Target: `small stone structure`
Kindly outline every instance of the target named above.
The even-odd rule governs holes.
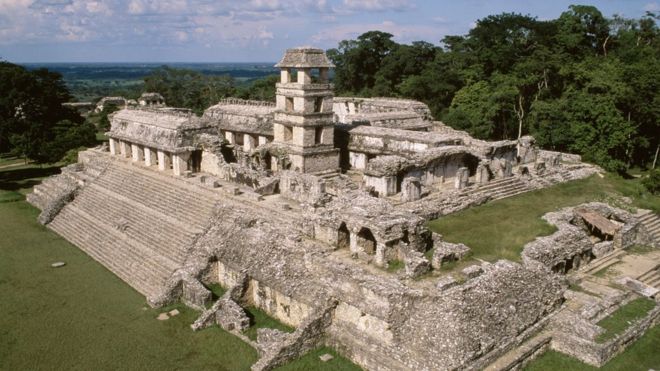
[[[521,264],[505,261],[472,265],[454,278],[445,276],[427,285],[424,278],[449,261],[464,259],[470,250],[464,245],[446,243],[425,227],[430,219],[496,199],[594,174],[599,169],[570,156],[538,151],[531,136],[517,141],[485,142],[433,120],[425,104],[404,99],[335,97],[328,70],[333,67],[322,50],[305,47],[287,50],[281,61],[275,103],[225,98],[198,117],[188,110],[166,107],[159,94],[145,94],[136,108],[123,100],[125,107],[110,116],[109,146],[80,152],[78,164],[41,183],[27,199],[42,210],[40,221],[89,254],[145,296],[155,307],[179,300],[202,311],[194,329],[217,324],[238,335],[249,323],[242,307],[254,306],[296,329],[293,334],[259,330],[256,344],[261,357],[252,369],[269,370],[321,344],[331,346],[366,369],[398,370],[478,368],[511,350],[533,334],[561,305],[565,288],[561,274],[571,259],[597,254],[596,244],[605,249],[625,248],[641,234],[617,211],[604,217],[625,224],[608,240],[591,241],[590,228],[605,229],[594,218],[575,219],[571,211],[556,218],[561,234],[527,244]],[[217,282],[230,290],[207,309],[212,294],[206,286]],[[405,265],[405,273],[390,274],[383,270],[397,261]],[[530,175],[514,177],[524,163]],[[434,247],[431,261],[425,256]]]

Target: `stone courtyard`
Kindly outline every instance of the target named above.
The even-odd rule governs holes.
[[[261,353],[253,370],[269,370],[321,345],[328,345],[367,370],[515,369],[549,347],[565,353],[598,367],[629,345],[660,318],[658,305],[621,335],[603,344],[597,343],[598,321],[639,296],[657,300],[660,283],[659,263],[660,218],[645,210],[624,210],[602,203],[585,204],[546,214],[543,218],[558,230],[525,245],[520,263],[504,260],[472,264],[448,273],[440,268],[469,254],[470,246],[450,243],[426,227],[427,221],[481,204],[597,174],[600,168],[582,162],[579,156],[538,149],[532,136],[515,141],[485,142],[434,120],[425,104],[404,99],[335,97],[328,73],[333,66],[320,48],[289,48],[277,66],[281,71],[275,103],[228,98],[207,109],[201,117],[185,109],[168,107],[160,94],[148,93],[112,115],[107,145],[79,153],[79,161],[37,186],[27,200],[42,210],[38,220],[83,250],[145,296],[151,306],[162,306],[179,300],[202,312],[192,328],[196,330],[216,324],[240,337],[250,322],[243,308],[252,305],[297,330],[291,333],[260,329],[256,342],[244,338]],[[218,283],[228,291],[214,303],[208,285]],[[653,248],[642,256],[626,252],[639,245]],[[405,267],[397,273],[387,270],[398,263]],[[611,267],[611,277],[595,274]]]

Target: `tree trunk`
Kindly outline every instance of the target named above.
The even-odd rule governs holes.
[[[525,113],[524,110],[523,103],[523,99],[522,95],[519,95],[518,103],[518,107],[517,108],[514,104],[514,111],[516,114],[518,118],[519,123],[518,132],[518,141],[519,141],[522,135],[522,127]]]
[[[607,44],[610,38],[609,34],[604,41],[602,47],[604,54],[605,57],[607,57]]]
[[[656,146],[656,150],[652,166],[652,169],[655,169],[658,157],[658,153],[660,149],[660,144]]]

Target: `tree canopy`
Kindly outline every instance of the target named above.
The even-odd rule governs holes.
[[[20,66],[5,62],[0,62],[0,130],[0,153],[10,152],[26,159],[31,159],[42,163],[59,161],[69,149],[93,144],[95,140],[95,130],[93,126],[84,123],[82,117],[75,111],[61,105],[71,98],[60,74],[43,69],[29,71]]]
[[[336,64],[335,84],[338,95],[389,96],[417,99],[427,103],[436,118],[482,139],[514,139],[527,134],[535,135],[541,147],[577,153],[609,170],[621,171],[632,165],[650,164],[659,145],[660,97],[658,86],[660,79],[660,32],[657,25],[659,17],[650,12],[640,19],[628,19],[617,16],[608,19],[594,6],[573,5],[556,19],[542,21],[528,15],[505,13],[480,19],[466,35],[445,37],[438,46],[425,42],[414,42],[409,45],[396,43],[390,33],[370,31],[353,40],[342,40],[337,48],[328,50],[327,55]]]

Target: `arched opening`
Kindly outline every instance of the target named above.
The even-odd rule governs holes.
[[[359,232],[357,236],[357,245],[366,253],[370,255],[374,255],[376,251],[376,240],[372,232],[367,228],[362,228]]]
[[[342,222],[338,230],[337,243],[337,248],[340,249],[345,249],[343,248],[349,249],[350,247],[350,233],[345,223],[343,222]]]

